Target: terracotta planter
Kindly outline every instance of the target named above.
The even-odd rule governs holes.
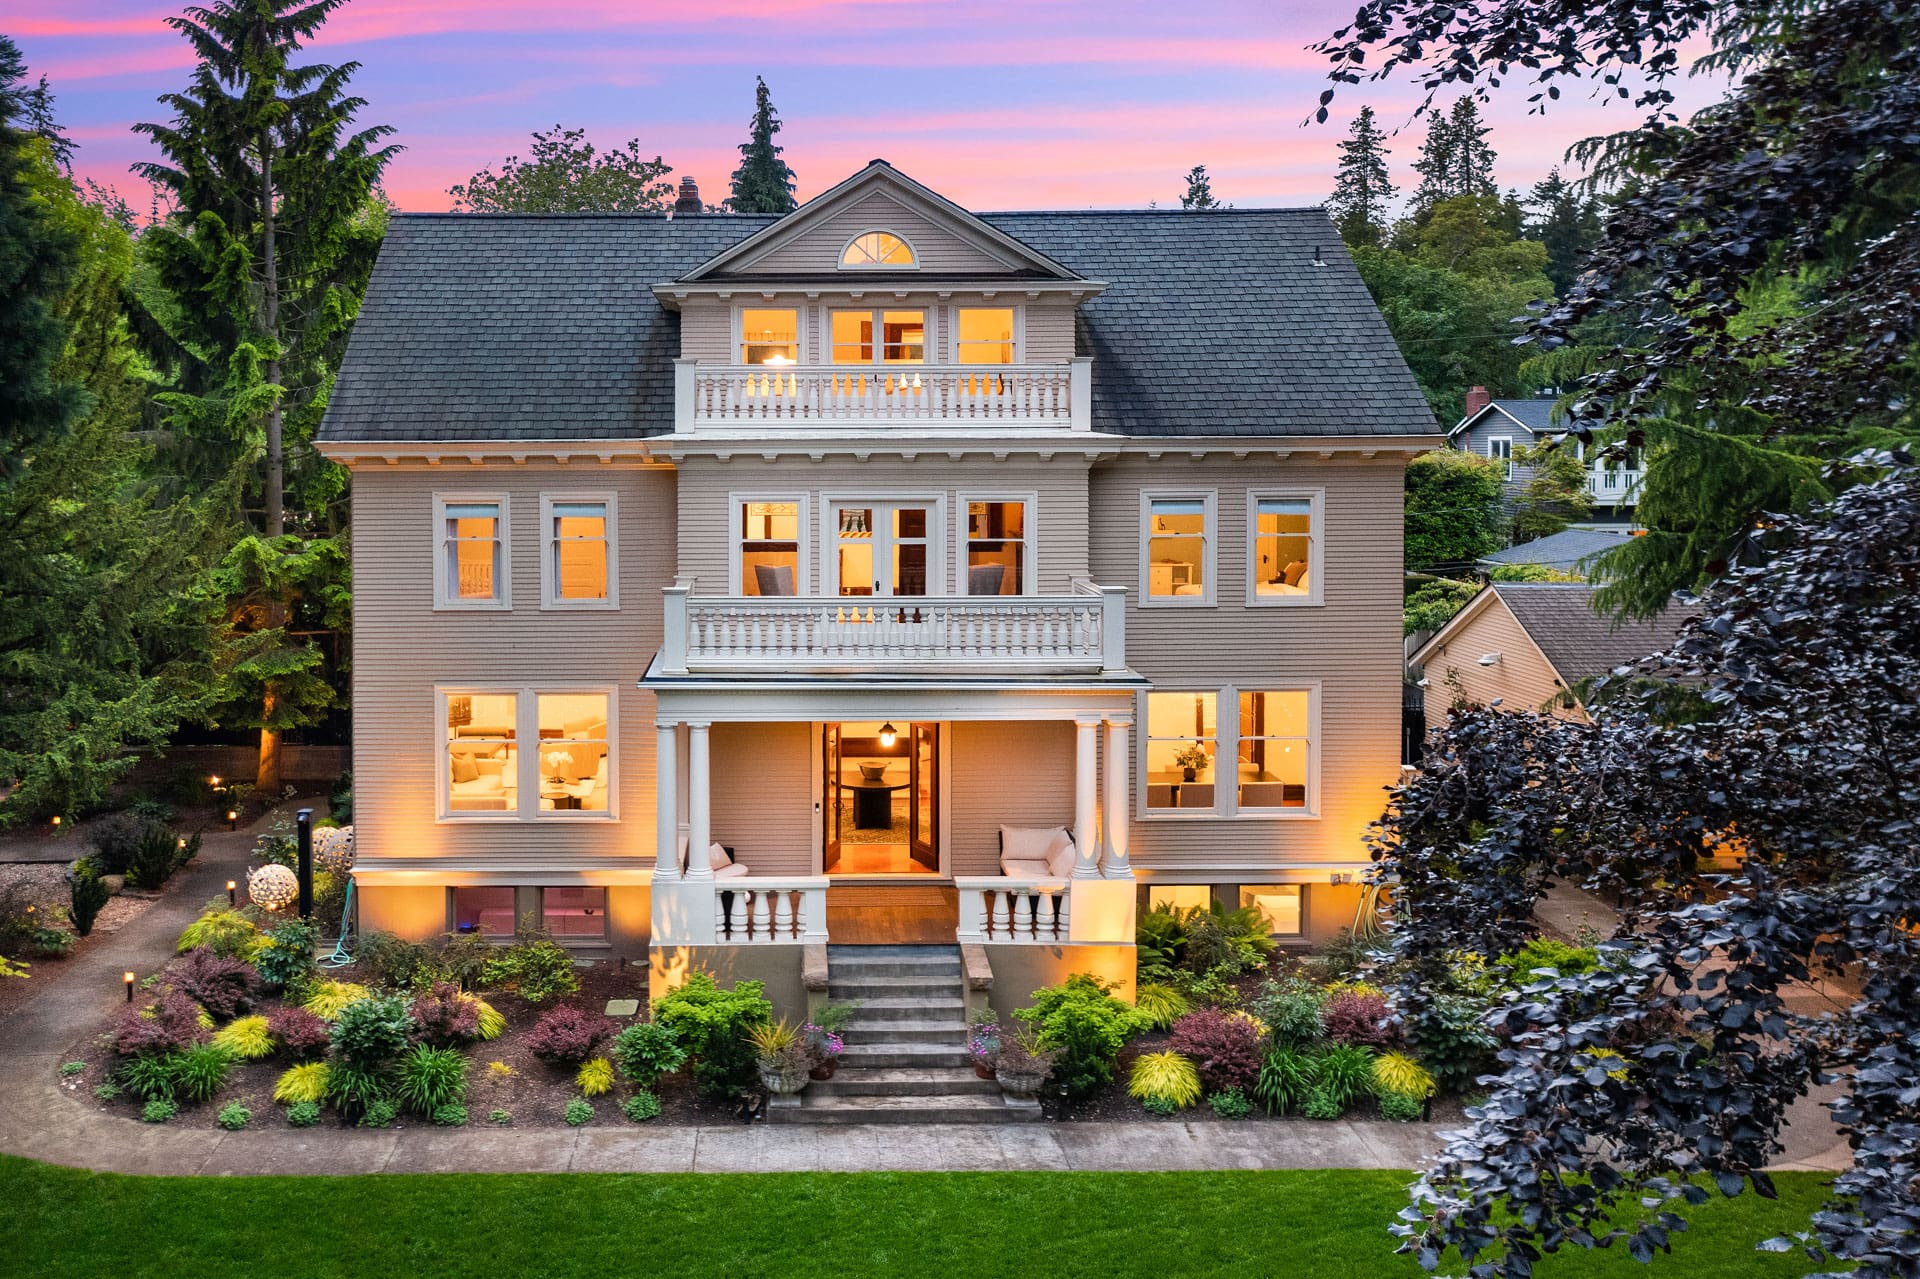
[[[803,1090],[808,1082],[808,1072],[803,1069],[785,1069],[775,1063],[758,1062],[758,1074],[763,1086],[770,1094],[784,1096],[796,1094]]]
[[[837,1069],[837,1058],[832,1058],[813,1068],[809,1072],[809,1078],[816,1081],[832,1079]]]
[[[1020,1073],[1016,1073],[1003,1070],[999,1071],[996,1076],[1005,1093],[1016,1098],[1026,1099],[1036,1096],[1044,1084],[1049,1072],[1045,1069]]]
[[[984,1062],[976,1060],[973,1064],[976,1075],[982,1079],[992,1079],[996,1078],[994,1068]]]

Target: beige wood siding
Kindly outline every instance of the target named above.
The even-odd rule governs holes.
[[[634,686],[661,642],[660,588],[671,580],[675,537],[675,486],[672,472],[590,465],[448,466],[360,468],[353,479],[354,664],[352,689],[357,832],[361,856],[420,858],[490,856],[563,865],[575,857],[626,854],[651,862],[654,842],[654,698]],[[437,764],[442,729],[434,691],[438,683],[509,689],[538,685],[604,685],[614,689],[616,821],[438,821]],[[540,495],[612,490],[616,497],[619,610],[543,611],[540,607]],[[434,611],[434,495],[505,493],[509,500],[512,611]]]
[[[690,298],[683,301],[681,312],[681,356],[707,363],[728,364],[738,361],[738,353],[733,350],[733,304],[716,298],[704,297]],[[776,302],[762,303],[769,307],[783,304]]]
[[[757,874],[806,875],[815,873],[811,852],[814,835],[811,776],[816,757],[812,726],[804,723],[717,723],[710,729],[710,828],[714,840],[734,849],[736,858]]]
[[[728,275],[762,272],[823,273],[838,270],[841,251],[854,236],[869,230],[892,231],[911,242],[921,272],[1004,272],[1009,265],[903,204],[885,192],[874,191],[827,218],[820,219],[756,257],[730,265]]]
[[[1461,701],[1486,707],[1499,698],[1503,709],[1528,712],[1546,709],[1565,718],[1584,719],[1584,712],[1558,697],[1564,690],[1552,666],[1498,595],[1459,627],[1425,665],[1423,673],[1429,682],[1426,697],[1430,727],[1444,722],[1452,705]],[[1480,666],[1480,656],[1499,652],[1501,660],[1493,666]]]
[[[685,459],[679,470],[679,519],[680,573],[696,578],[695,594],[722,595],[729,589],[729,557],[733,515],[729,494],[764,496],[799,494],[809,498],[809,578],[813,594],[823,592],[822,502],[837,495],[876,497],[886,493],[945,498],[943,591],[953,594],[959,560],[957,503],[965,496],[1034,494],[1036,509],[1030,514],[1029,557],[1037,565],[1039,593],[1063,594],[1088,571],[1087,462],[1081,457],[1057,456],[1047,463],[1031,457],[996,462],[974,455],[956,463],[943,455],[906,462],[896,458],[861,461],[835,456],[818,463],[802,459]]]
[[[1094,470],[1091,486],[1093,578],[1129,587],[1128,664],[1160,687],[1174,689],[1321,684],[1318,760],[1321,797],[1318,818],[1139,818],[1133,823],[1131,853],[1136,869],[1149,876],[1233,879],[1246,879],[1283,862],[1364,859],[1363,833],[1384,807],[1384,788],[1398,777],[1401,653],[1403,465],[1385,458],[1367,462],[1275,461],[1169,453],[1154,461],[1135,455]],[[1246,607],[1247,492],[1275,488],[1324,489],[1324,602],[1320,607]],[[1140,494],[1143,488],[1207,489],[1216,493],[1215,606],[1207,608],[1142,608],[1140,600]]]
[[[1033,364],[1061,363],[1069,360],[1075,353],[1075,319],[1077,309],[1070,299],[1040,298],[1024,303],[1024,337],[1023,362]]]
[[[1062,721],[966,722],[952,724],[949,736],[951,755],[950,827],[952,849],[949,863],[956,875],[991,875],[999,873],[998,827],[1072,827],[1074,815],[1075,725]]]

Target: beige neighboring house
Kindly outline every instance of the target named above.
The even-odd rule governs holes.
[[[360,925],[419,938],[453,929],[504,938],[527,915],[587,954],[650,954],[657,986],[696,966],[765,977],[777,1002],[798,1000],[809,946],[890,939],[975,943],[1016,996],[1078,968],[1132,982],[1134,913],[1153,898],[1259,905],[1278,935],[1308,942],[1354,921],[1365,831],[1398,773],[1402,476],[1406,460],[1441,443],[1427,406],[1322,209],[971,213],[878,160],[787,216],[661,215],[399,215],[393,219],[320,434],[323,452],[352,470],[357,894]]]
[[[1652,620],[1616,624],[1592,609],[1593,586],[1586,583],[1490,583],[1410,657],[1409,665],[1425,680],[1430,725],[1440,725],[1454,705],[1490,706],[1497,700],[1503,709],[1545,712],[1568,718],[1585,719],[1588,715],[1577,694],[1583,682],[1670,647],[1693,609],[1674,603]]]

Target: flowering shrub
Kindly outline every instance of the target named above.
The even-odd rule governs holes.
[[[1393,1034],[1386,1024],[1387,1009],[1384,997],[1378,993],[1345,991],[1332,996],[1322,1008],[1322,1020],[1329,1037],[1338,1043],[1380,1048],[1392,1041]]]
[[[414,999],[409,1010],[422,1040],[429,1045],[444,1047],[472,1041],[479,1036],[479,1009],[474,1001],[464,997],[458,987],[449,982],[436,982],[424,993]]]
[[[997,1024],[976,1026],[968,1038],[967,1051],[971,1059],[978,1065],[988,1070],[996,1068],[1002,1045],[1001,1029]]]
[[[221,1019],[231,1018],[251,1005],[259,986],[258,974],[251,964],[239,959],[221,955],[207,949],[194,949],[167,975],[171,982],[215,1017]]]
[[[616,1025],[604,1016],[588,1013],[574,1006],[563,1005],[544,1012],[527,1038],[527,1048],[536,1056],[549,1062],[577,1065],[586,1061],[600,1043],[614,1034]]]
[[[112,1034],[112,1045],[116,1053],[125,1056],[140,1054],[176,1052],[207,1037],[206,1028],[200,1024],[198,1006],[184,993],[175,989],[165,989],[153,1004],[142,1006],[125,1006],[117,1016]]]
[[[1168,1045],[1173,1051],[1191,1059],[1208,1091],[1215,1092],[1231,1089],[1250,1090],[1258,1077],[1263,1059],[1261,1034],[1250,1022],[1212,1009],[1201,1009],[1186,1015],[1174,1023]]]
[[[280,1007],[268,1015],[268,1033],[282,1050],[297,1058],[317,1057],[330,1043],[331,1028],[326,1021],[304,1008],[296,1007]]]
[[[802,1029],[802,1038],[808,1053],[811,1068],[818,1068],[836,1061],[844,1049],[844,1042],[839,1035],[809,1021]]]

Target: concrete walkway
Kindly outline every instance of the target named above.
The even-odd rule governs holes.
[[[165,961],[180,930],[243,869],[255,835],[271,817],[249,831],[207,833],[199,856],[162,899],[110,939],[63,964],[35,968],[49,983],[0,1027],[0,1151],[56,1164],[122,1173],[202,1175],[614,1171],[634,1172],[1203,1170],[1226,1169],[1411,1169],[1425,1165],[1440,1144],[1433,1126],[1376,1122],[1229,1123],[1209,1120],[992,1126],[918,1125],[643,1127],[614,1118],[578,1129],[400,1128],[379,1131],[295,1130],[268,1119],[260,1128],[236,1133],[145,1124],[97,1110],[86,1090],[70,1095],[57,1081],[62,1054],[90,1027],[102,1024],[122,1000],[122,971],[152,972]],[[1793,1167],[1833,1167],[1829,1139],[1788,1151]]]

